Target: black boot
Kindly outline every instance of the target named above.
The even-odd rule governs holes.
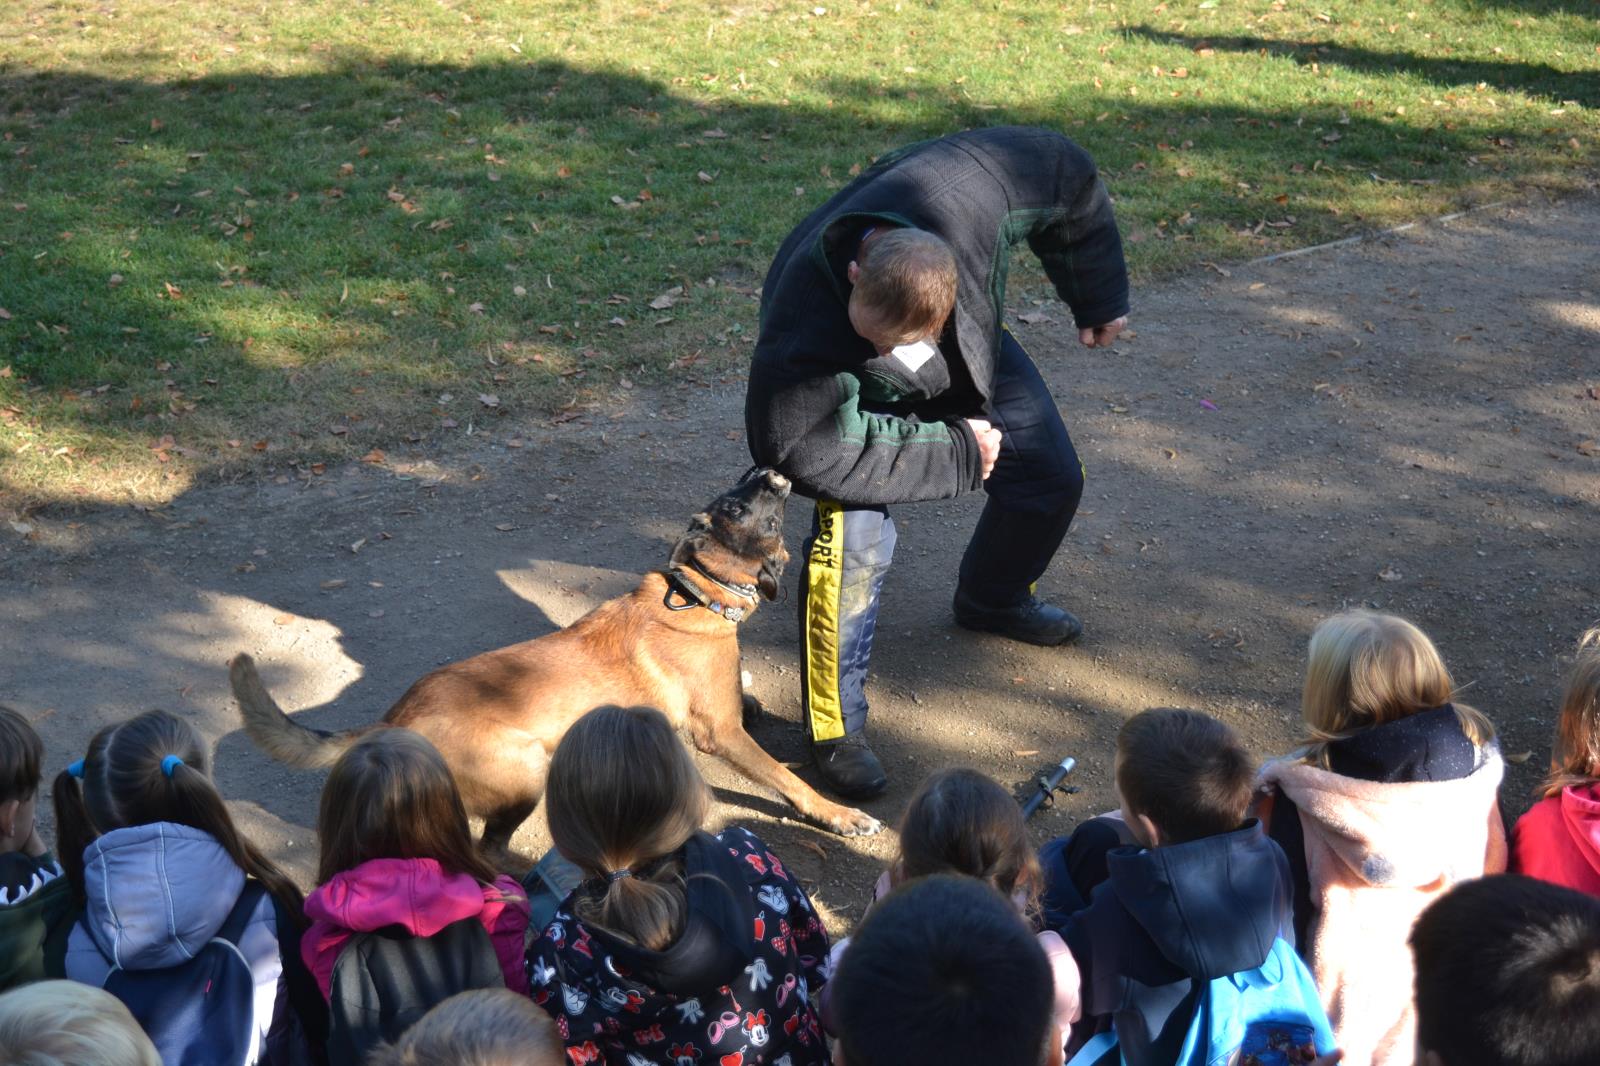
[[[957,624],[969,630],[994,633],[1022,642],[1044,646],[1060,645],[1076,639],[1082,632],[1082,624],[1073,614],[1031,595],[1019,604],[1005,607],[989,607],[973,601],[958,588],[952,605]]]
[[[830,791],[846,799],[857,800],[872,798],[884,792],[887,786],[887,777],[883,766],[870,747],[863,733],[858,732],[839,739],[812,743],[812,755],[824,781]]]

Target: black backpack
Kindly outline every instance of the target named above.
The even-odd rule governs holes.
[[[416,937],[399,926],[355,935],[339,953],[330,982],[328,1051],[330,1062],[359,1063],[380,1043],[392,1042],[434,1006],[454,994],[469,990],[505,987],[503,974],[489,935],[475,916],[457,921],[429,937]]]
[[[132,971],[112,967],[102,987],[123,1002],[153,1042],[165,1066],[248,1066],[256,1032],[253,971],[237,944],[266,891],[261,885],[249,882],[220,929],[188,962],[156,970]]]

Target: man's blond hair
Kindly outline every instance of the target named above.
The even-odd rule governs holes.
[[[914,228],[897,228],[871,237],[857,258],[858,269],[852,300],[861,302],[881,331],[882,339],[898,345],[938,335],[954,307],[957,288],[956,260],[950,246],[934,233]]]
[[[436,1005],[392,1045],[379,1047],[368,1059],[365,1066],[564,1066],[564,1049],[552,1018],[526,996],[504,989],[484,989],[459,993]]]
[[[110,993],[86,984],[63,980],[50,980],[22,986],[0,995],[0,1062],[12,1066],[162,1066],[157,1050],[124,1004]]]

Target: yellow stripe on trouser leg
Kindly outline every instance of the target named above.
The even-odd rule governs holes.
[[[843,576],[844,518],[842,505],[829,501],[817,501],[818,531],[811,545],[806,570],[804,648],[810,730],[813,741],[833,740],[845,736],[839,681],[840,667],[840,596]]]

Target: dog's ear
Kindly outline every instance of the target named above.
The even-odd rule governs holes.
[[[770,555],[762,562],[758,575],[758,586],[761,593],[768,601],[776,601],[780,591],[780,584],[786,561],[782,555]]]
[[[671,557],[671,565],[680,565],[692,561],[694,556],[703,545],[707,534],[713,528],[709,514],[702,512],[692,516],[688,528],[675,545]]]

